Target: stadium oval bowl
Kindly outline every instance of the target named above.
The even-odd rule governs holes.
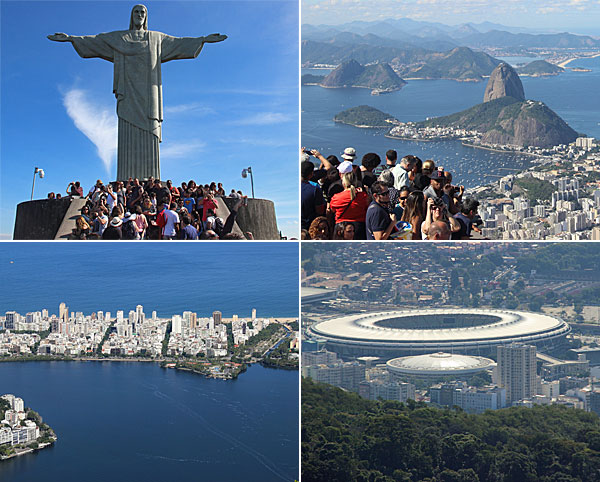
[[[473,309],[437,309],[403,310],[357,314],[338,317],[313,325],[309,331],[310,335],[327,341],[327,349],[346,357],[372,355],[387,359],[404,356],[441,352],[483,355],[496,354],[496,346],[514,343],[532,344],[540,348],[550,348],[562,344],[572,328],[560,318],[537,313],[520,311]]]

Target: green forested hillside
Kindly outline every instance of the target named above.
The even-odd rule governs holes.
[[[584,482],[600,480],[600,418],[595,414],[558,406],[504,409],[473,415],[458,411],[437,409],[411,401],[407,404],[389,401],[371,402],[337,388],[302,379],[302,482],[368,482],[424,481],[435,482],[483,481],[496,482]]]

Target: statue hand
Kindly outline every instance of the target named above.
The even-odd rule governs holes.
[[[46,36],[48,39],[54,41],[61,42],[65,42],[70,41],[70,36],[64,33],[54,33],[56,34]]]
[[[204,37],[204,42],[209,43],[214,43],[223,41],[228,38],[227,37],[226,35],[223,35],[217,33]]]

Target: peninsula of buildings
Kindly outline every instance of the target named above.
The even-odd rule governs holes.
[[[0,460],[4,460],[36,451],[52,445],[58,438],[50,427],[44,423],[41,416],[30,408],[25,407],[23,399],[11,394],[0,395]]]
[[[214,311],[210,317],[201,317],[196,313],[188,311],[167,318],[158,316],[155,310],[148,317],[140,304],[127,314],[120,310],[115,313],[100,311],[85,316],[82,312],[71,312],[65,303],[60,303],[58,315],[50,314],[47,309],[22,315],[14,311],[8,311],[0,320],[0,361],[15,360],[84,360],[153,361],[160,362],[161,366],[192,371],[212,378],[231,379],[246,369],[246,365],[259,362],[271,366],[298,368],[298,353],[297,318],[269,318],[257,317],[255,308],[250,317],[223,318],[221,311]]]

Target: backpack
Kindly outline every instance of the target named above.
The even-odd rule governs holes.
[[[125,239],[132,240],[134,239],[138,239],[138,233],[134,221],[129,221],[125,223],[124,223],[122,227],[122,238]]]

